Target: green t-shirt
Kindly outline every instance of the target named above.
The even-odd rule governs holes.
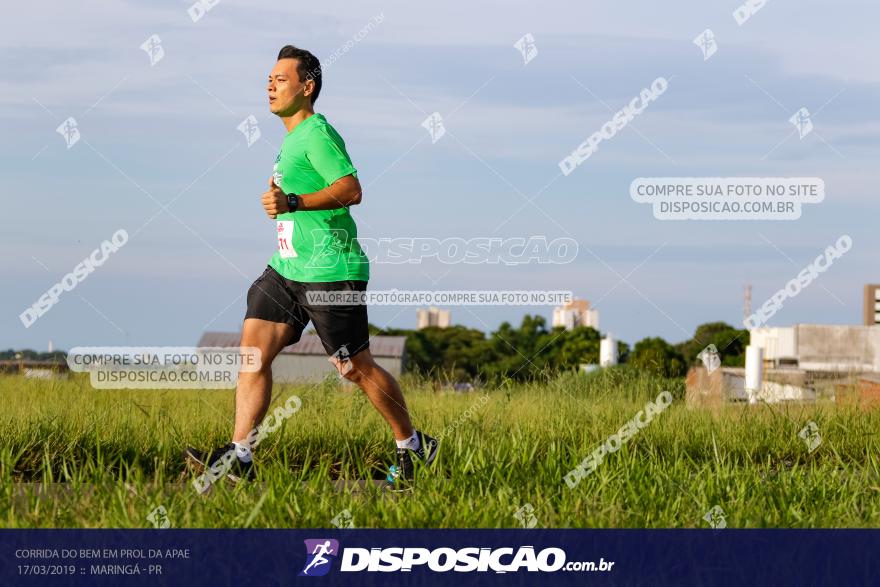
[[[323,211],[300,211],[282,214],[276,218],[276,251],[268,264],[286,279],[303,282],[326,282],[369,279],[368,260],[357,240],[357,228],[347,207]],[[344,176],[351,175],[357,177],[357,173],[346,151],[344,141],[323,115],[316,113],[298,124],[285,138],[273,170],[274,181],[285,193],[306,194],[320,191]]]

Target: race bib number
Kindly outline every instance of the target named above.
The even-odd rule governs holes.
[[[279,220],[277,223],[277,234],[278,250],[281,258],[296,258],[297,254],[292,245],[294,230],[294,220]]]

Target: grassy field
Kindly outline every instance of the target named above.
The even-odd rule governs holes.
[[[179,455],[186,443],[204,447],[227,442],[232,419],[232,391],[108,391],[92,389],[85,378],[53,381],[0,377],[0,480],[0,527],[152,527],[147,515],[161,505],[173,527],[329,527],[346,510],[356,527],[517,527],[530,520],[539,527],[710,527],[704,516],[717,505],[727,527],[807,527],[880,526],[880,478],[877,435],[880,413],[835,408],[834,404],[729,406],[717,411],[687,409],[681,380],[664,381],[622,368],[591,375],[566,375],[539,383],[504,386],[463,394],[433,390],[429,384],[406,380],[406,395],[418,426],[443,437],[436,468],[419,477],[415,493],[399,495],[334,485],[334,481],[382,477],[394,453],[391,434],[360,392],[345,390],[332,380],[320,385],[276,388],[273,408],[294,393],[302,399],[302,408],[260,446],[257,453],[258,482],[231,488],[221,484],[205,497],[195,493]],[[674,402],[571,490],[562,478],[664,389],[674,394]],[[814,420],[823,441],[812,453],[797,433]]]

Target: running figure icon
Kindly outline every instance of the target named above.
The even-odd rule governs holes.
[[[336,554],[333,548],[331,548],[331,541],[327,539],[327,541],[317,544],[311,553],[314,557],[308,565],[303,569],[302,574],[307,575],[310,569],[331,562],[323,555],[334,555]]]

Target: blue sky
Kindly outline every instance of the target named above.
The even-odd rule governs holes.
[[[165,345],[194,344],[203,330],[238,330],[244,311],[244,294],[273,251],[274,226],[258,204],[285,129],[266,107],[265,79],[281,46],[292,42],[326,59],[380,14],[382,20],[328,68],[317,107],[344,137],[365,191],[363,203],[352,210],[362,236],[373,238],[523,236],[572,237],[580,244],[578,258],[568,265],[374,265],[371,289],[563,289],[599,303],[602,328],[631,343],[648,335],[683,341],[700,322],[741,320],[743,285],[751,282],[756,307],[844,233],[853,237],[853,249],[772,318],[771,324],[860,322],[862,284],[880,281],[877,261],[879,42],[869,27],[880,15],[880,6],[867,2],[769,2],[740,27],[732,16],[738,2],[492,2],[428,6],[402,2],[323,2],[307,8],[282,8],[280,3],[221,1],[194,23],[184,2],[103,2],[20,4],[6,12],[0,37],[5,84],[0,100],[2,195],[0,246],[5,280],[0,295],[0,348],[122,344]],[[826,183],[826,201],[805,207],[799,221],[673,222],[655,220],[649,206],[633,202],[627,193],[632,179],[655,176],[821,177]],[[558,162],[611,117],[619,109],[660,75],[670,80],[666,93],[569,176],[559,176]],[[26,330],[17,316],[118,229],[126,228],[132,240]],[[453,321],[489,331],[528,312],[551,316],[550,307],[452,308]],[[415,307],[374,307],[369,316],[378,325],[414,327]],[[788,118],[803,106],[813,112],[815,132],[799,140]],[[448,134],[432,145],[421,122],[434,111],[442,114]],[[693,39],[708,27],[715,33],[719,51],[706,62]],[[76,118],[82,140],[69,149],[55,128],[68,117]],[[255,115],[263,138],[249,147],[236,127],[249,115]],[[527,66],[513,44],[527,32],[534,36],[538,54]],[[152,67],[140,45],[153,34],[159,35],[165,56]]]

